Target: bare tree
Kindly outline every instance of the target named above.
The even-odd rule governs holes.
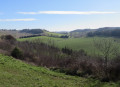
[[[107,77],[108,60],[111,58],[117,56],[119,52],[119,48],[118,43],[115,42],[115,40],[109,38],[105,38],[101,39],[94,38],[93,41],[93,45],[94,43],[95,49],[96,47],[99,52],[100,50],[100,54],[101,52],[103,59],[104,57],[104,66],[105,74]]]

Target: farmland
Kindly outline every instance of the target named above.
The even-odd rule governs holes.
[[[59,49],[66,47],[74,50],[78,50],[77,51],[81,49],[84,49],[88,54],[93,55],[100,53],[95,47],[93,41],[93,39],[99,40],[103,39],[103,37],[89,37],[75,38],[70,38],[66,39],[62,38],[49,37],[45,36],[41,36],[39,37],[35,37],[29,38],[17,39],[20,41],[27,41],[25,40],[35,42],[36,41],[45,43],[49,45],[54,45],[56,47],[61,48]],[[107,37],[109,38],[104,38],[105,39],[116,40],[115,44],[119,44],[119,42],[120,40],[116,38],[115,38]]]

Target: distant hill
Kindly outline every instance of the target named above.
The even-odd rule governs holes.
[[[100,28],[95,31],[96,32],[91,32],[87,33],[87,36],[91,37],[92,36],[101,36],[114,37],[120,37],[120,27],[103,27],[105,28]]]
[[[9,34],[17,38],[21,37],[25,37],[28,36],[26,37],[39,35],[41,36],[56,37],[66,36],[71,37],[77,38],[82,37],[87,37],[85,36],[89,37],[96,36],[100,36],[115,37],[120,37],[120,27],[102,27],[104,28],[92,29],[77,29],[69,32],[65,31],[54,32],[50,32],[46,30],[40,29],[24,29],[20,30],[12,29],[0,29],[0,36],[3,35],[7,35]]]
[[[94,29],[77,29],[72,31],[68,34],[72,37],[77,37],[75,38],[80,37],[86,36],[87,33],[95,31]]]
[[[4,29],[0,29],[0,36],[5,35],[11,35],[15,37],[16,38],[18,38],[22,36],[28,36],[33,34],[27,33],[23,33],[18,31],[20,30],[12,30],[8,29],[10,30],[6,29],[2,30]]]
[[[78,29],[74,30],[69,33],[70,36],[73,37],[77,38],[85,36],[91,37],[92,36],[103,36],[116,37],[120,37],[120,27],[102,27],[104,28],[92,29]]]
[[[105,27],[101,28],[98,28],[98,30],[113,30],[120,29],[120,27]]]

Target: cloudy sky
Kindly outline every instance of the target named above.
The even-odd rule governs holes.
[[[50,31],[68,31],[76,29],[92,28],[107,27],[120,27],[120,0],[0,0],[0,29],[4,28],[5,29],[14,29],[37,28],[46,29]]]

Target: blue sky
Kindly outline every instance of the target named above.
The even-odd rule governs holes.
[[[4,28],[5,29],[14,29],[37,28],[46,29],[50,31],[68,31],[76,29],[90,28],[109,27],[120,27],[120,0],[0,0],[0,29]]]

